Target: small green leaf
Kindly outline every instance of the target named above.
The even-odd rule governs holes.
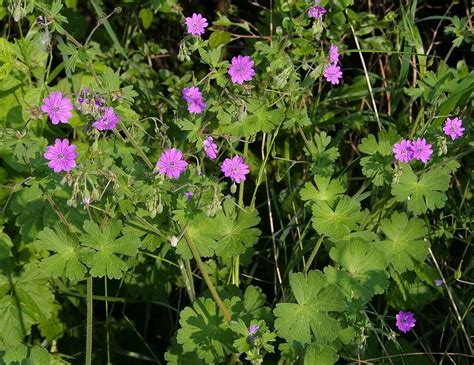
[[[331,205],[324,201],[316,201],[313,205],[312,209],[313,213],[313,226],[319,234],[327,236],[333,240],[339,240],[343,238],[353,230],[357,228],[359,220],[363,217],[360,211],[360,203],[353,199],[344,195]]]
[[[361,298],[365,302],[369,301],[373,295],[383,293],[389,283],[389,276],[385,269],[386,267],[386,259],[382,251],[375,244],[362,241],[353,241],[349,242],[338,242],[330,251],[330,255],[331,259],[341,266],[344,270],[339,270],[327,265],[324,271],[328,277],[329,282],[340,286],[346,293],[347,297],[357,299]]]
[[[140,239],[132,233],[128,233],[117,239],[122,227],[121,221],[115,220],[109,221],[101,231],[97,224],[88,220],[84,223],[84,233],[80,236],[80,240],[83,245],[90,248],[88,253],[84,255],[83,261],[90,267],[90,272],[93,277],[102,277],[106,276],[111,279],[120,279],[128,268],[128,264],[117,255],[135,256],[141,244]]]
[[[220,45],[224,45],[230,42],[231,40],[231,35],[229,32],[223,31],[214,31],[209,38],[209,45],[211,48],[215,48],[219,46]]]
[[[360,163],[362,167],[362,171],[365,176],[369,178],[373,178],[373,183],[377,186],[390,183],[392,179],[393,172],[392,161],[393,163],[392,150],[393,144],[399,140],[399,135],[393,130],[386,132],[383,131],[378,134],[378,142],[374,135],[370,135],[362,140],[361,144],[359,146],[359,150],[370,156],[362,157]]]
[[[139,13],[139,17],[141,20],[144,28],[147,29],[150,27],[153,21],[154,14],[152,10],[148,8],[142,8]]]
[[[216,255],[223,257],[231,257],[237,255],[243,254],[247,248],[252,246],[258,241],[261,231],[254,227],[259,224],[260,219],[256,210],[245,210],[237,208],[233,200],[226,200],[223,205],[223,209],[217,212],[215,219],[215,226],[220,230],[220,237],[217,242],[216,251]]]
[[[338,197],[345,192],[345,190],[341,183],[337,180],[333,180],[329,177],[322,176],[316,175],[314,178],[315,186],[312,182],[307,182],[303,188],[300,193],[302,200],[315,202],[320,201],[326,201],[330,203]]]
[[[277,318],[275,322],[275,326],[278,336],[283,338],[289,342],[295,341],[302,345],[311,343],[313,338],[319,344],[326,344],[330,343],[337,338],[340,327],[339,322],[330,316],[327,312],[339,312],[344,310],[346,305],[344,299],[344,295],[337,286],[328,284],[326,276],[318,271],[310,271],[306,277],[303,273],[290,274],[290,285],[297,302],[298,303],[281,303],[277,304],[274,313]]]
[[[407,209],[416,214],[424,213],[428,210],[432,210],[443,207],[447,198],[446,193],[451,178],[450,171],[456,169],[459,165],[455,162],[456,166],[446,166],[432,169],[425,173],[419,179],[408,164],[402,167],[402,174],[398,183],[392,185],[392,194],[397,202],[407,202]]]
[[[218,364],[223,363],[225,356],[233,352],[233,348],[234,334],[220,312],[218,307],[212,299],[208,298],[198,298],[192,305],[183,309],[180,314],[180,318],[179,322],[181,326],[177,334],[177,342],[182,345],[184,353],[194,353],[208,364]]]
[[[409,219],[405,213],[400,213],[396,212],[392,214],[391,218],[382,220],[380,228],[385,236],[385,240],[379,243],[379,245],[390,263],[397,272],[402,273],[407,270],[413,269],[416,262],[422,262],[428,253],[429,243],[421,239],[426,236],[428,232],[424,222],[420,219],[414,218]]]
[[[327,135],[324,131],[314,136],[314,141],[309,141],[308,145],[305,149],[309,155],[313,158],[313,164],[311,167],[311,171],[315,174],[326,176],[331,176],[334,171],[334,163],[339,156],[339,153],[337,147],[328,147],[331,143],[331,137]]]
[[[78,280],[83,279],[87,269],[85,265],[80,260],[80,254],[78,242],[74,238],[67,234],[62,227],[58,225],[53,232],[51,228],[46,228],[38,234],[36,244],[39,248],[53,252],[55,253],[42,260],[40,266],[45,272],[53,277],[65,277],[72,280]]]

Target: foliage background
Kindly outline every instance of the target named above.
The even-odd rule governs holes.
[[[1,1],[2,37],[0,47],[0,200],[2,211],[0,218],[0,330],[1,363],[83,363],[86,331],[86,270],[94,277],[93,363],[236,363],[232,353],[245,351],[245,329],[252,320],[266,321],[268,342],[274,339],[275,352],[266,354],[264,363],[385,363],[389,364],[472,363],[472,243],[472,95],[474,87],[471,8],[469,2],[397,1],[321,1],[329,10],[322,24],[308,20],[306,1],[68,1],[55,15],[53,2]],[[68,126],[54,127],[34,110],[51,88],[73,96],[93,84],[118,111],[127,129],[103,138],[91,131],[88,117],[75,113]],[[424,177],[431,185],[422,199],[407,201],[414,179],[396,183],[400,172],[394,165],[390,146],[402,137],[428,136],[440,154],[430,166],[414,165],[415,179]],[[218,166],[202,159],[202,138],[207,132],[219,137],[221,158],[236,153],[244,154],[251,167],[250,179],[229,200],[230,184],[220,178]],[[78,146],[82,172],[90,180],[52,175],[41,156],[47,145],[60,136],[72,139]],[[175,251],[168,242],[171,235],[179,235],[184,225],[198,244],[210,276],[234,318],[244,320],[244,329],[226,327],[183,238]],[[145,160],[155,164],[163,148],[178,146],[198,161],[178,184],[157,180]],[[230,85],[226,74],[227,61],[237,54],[253,55],[258,77],[241,90]],[[340,44],[344,83],[333,88],[320,77],[329,44]],[[181,98],[182,88],[198,81],[206,97],[206,115],[191,119]],[[311,334],[308,326],[314,313],[333,316],[344,329],[334,341]],[[185,36],[182,17],[200,11],[214,26],[204,35],[207,45]],[[462,140],[447,145],[437,137],[445,116],[460,115],[467,130]],[[394,315],[400,310],[412,310],[418,318],[414,332],[395,335]],[[40,14],[51,14],[55,20],[48,33],[34,23]],[[327,219],[328,206],[340,208],[345,220],[340,226]],[[121,10],[106,20],[88,39],[99,15],[109,14],[119,5]],[[189,187],[199,197],[190,209],[182,193]],[[189,278],[193,278],[196,311],[205,322],[195,322]],[[51,253],[65,252],[72,247],[80,253],[53,261]],[[109,266],[93,256],[110,248]],[[10,15],[19,7],[26,12],[17,24]],[[96,203],[94,209],[85,208],[83,202],[88,193]],[[323,291],[305,295],[327,279],[329,283]],[[321,304],[296,317],[301,306]],[[438,288],[434,283],[443,273],[447,285]],[[326,288],[342,295],[323,299]],[[76,48],[72,38],[88,46],[86,51]],[[399,232],[406,220],[416,229]],[[205,217],[216,212],[219,225]],[[229,238],[216,228],[237,233]],[[301,321],[301,334],[290,325]],[[256,207],[247,214],[236,207]],[[402,251],[389,245],[402,242]],[[405,167],[401,176],[411,176]]]

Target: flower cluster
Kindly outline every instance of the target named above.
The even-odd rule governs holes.
[[[204,109],[205,107],[205,103],[201,93],[198,87],[194,86],[188,88],[184,88],[182,93],[183,99],[187,102],[188,106],[188,111],[191,113],[197,114],[201,113]]]
[[[398,143],[394,144],[393,149],[394,154],[397,161],[404,163],[408,163],[415,159],[420,161],[424,163],[428,162],[433,152],[432,145],[427,143],[425,138],[419,138],[414,141],[406,140],[404,139]]]
[[[178,179],[183,172],[185,171],[188,164],[184,159],[184,153],[174,147],[166,150],[161,154],[156,166],[160,174],[166,176],[171,179]],[[221,170],[225,176],[231,178],[234,182],[239,183],[246,180],[246,176],[249,172],[249,166],[245,164],[243,158],[239,156],[234,156],[232,159],[226,158],[221,165]],[[213,137],[208,137],[204,142],[204,150],[206,155],[211,159],[215,159],[217,156],[217,145],[213,141]],[[192,193],[187,191],[186,196],[190,200],[192,197]]]
[[[89,88],[84,88],[79,94],[76,100],[76,108],[81,114],[94,116],[95,122],[91,125],[99,131],[114,130],[121,119],[115,114],[113,108],[105,105],[105,100],[99,95],[93,94]],[[55,144],[47,147],[47,151],[44,155],[45,159],[49,160],[48,166],[56,173],[63,171],[69,172],[76,164],[75,159],[77,156],[75,145],[70,145],[67,139],[62,140],[56,139]],[[61,123],[66,124],[72,116],[72,110],[74,107],[70,99],[64,96],[58,91],[53,91],[44,99],[40,109],[47,114],[53,125]]]
[[[427,143],[426,138],[419,138],[413,141],[403,139],[398,143],[394,144],[393,149],[394,156],[397,161],[403,163],[408,163],[415,159],[425,163],[429,161],[433,152],[431,144]],[[445,134],[454,140],[463,135],[464,131],[462,124],[462,120],[456,117],[452,119],[447,118],[444,125],[443,130]]]
[[[331,44],[329,51],[329,60],[330,64],[325,67],[324,76],[328,82],[329,82],[333,85],[337,85],[340,83],[340,79],[342,79],[343,74],[341,68],[337,64],[339,61],[339,54],[337,45]]]

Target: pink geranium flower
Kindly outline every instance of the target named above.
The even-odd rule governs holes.
[[[62,171],[68,172],[76,166],[75,158],[77,157],[76,149],[76,145],[69,145],[69,140],[65,139],[61,141],[60,139],[55,139],[55,145],[51,145],[47,147],[47,150],[44,154],[45,159],[49,160],[48,167],[50,167],[54,172],[58,173]]]
[[[56,125],[59,123],[67,123],[72,115],[71,110],[74,108],[69,98],[63,97],[62,93],[58,91],[59,92],[51,92],[47,98],[43,99],[43,105],[41,105],[41,110],[47,114],[53,124]]]
[[[229,69],[228,68],[228,73],[231,77],[233,83],[242,85],[245,81],[249,81],[253,79],[255,72],[253,68],[254,63],[249,56],[244,56],[238,55],[240,56],[233,57],[231,61],[231,65]]]
[[[226,158],[221,166],[221,170],[225,176],[230,178],[237,183],[239,183],[246,180],[246,176],[249,172],[249,166],[243,162],[242,157],[238,156],[234,156],[232,159]]]
[[[102,116],[94,123],[91,125],[94,127],[98,130],[101,131],[107,130],[111,130],[115,129],[116,125],[120,122],[120,118],[115,114],[112,107],[107,107],[104,112]]]
[[[410,312],[406,312],[400,311],[396,316],[396,325],[399,330],[405,333],[411,330],[415,325],[416,320],[413,313],[409,311]]]
[[[465,130],[462,124],[462,120],[457,117],[453,118],[454,119],[447,118],[443,127],[443,131],[446,135],[450,136],[452,140],[454,140],[462,136],[463,135]]]
[[[194,86],[188,88],[184,88],[182,93],[183,97],[183,98],[188,104],[188,112],[193,113],[197,114],[202,112],[205,108],[205,103],[201,93],[198,87]]]
[[[218,147],[217,146],[213,141],[213,137],[209,136],[208,138],[203,141],[203,145],[204,151],[207,157],[213,160],[217,158]]]
[[[340,80],[341,78],[342,80],[342,72],[340,67],[334,64],[333,64],[326,66],[325,70],[324,75],[327,81],[334,85],[335,85],[339,84]]]
[[[159,169],[160,174],[165,175],[172,179],[178,179],[180,175],[184,172],[188,164],[183,158],[183,153],[175,148],[171,148],[164,151],[161,155],[159,160],[155,166]]]
[[[419,138],[411,143],[411,148],[413,152],[413,157],[418,160],[424,162],[422,163],[427,163],[431,157],[432,153],[433,153],[432,149],[432,145],[427,143],[425,138]]]
[[[208,25],[207,19],[202,16],[203,15],[196,13],[192,13],[194,14],[190,17],[185,17],[185,21],[187,28],[187,32],[192,35],[196,35],[199,36],[205,33],[205,30]]]
[[[324,8],[317,5],[313,5],[308,11],[308,14],[310,18],[314,18],[318,19],[328,11]],[[319,4],[320,1],[319,0],[315,0],[314,2],[315,4]]]
[[[396,160],[403,163],[407,163],[411,161],[413,158],[412,142],[404,139],[398,143],[394,144],[393,148],[393,152]]]

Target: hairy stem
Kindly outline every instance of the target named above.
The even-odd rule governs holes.
[[[185,229],[184,234],[185,239],[200,270],[203,278],[214,300],[220,309],[226,321],[231,322],[231,316],[228,311],[219,295],[212,282],[207,272],[206,266],[201,259],[198,251],[193,241]]]
[[[86,279],[87,291],[87,305],[86,334],[86,356],[85,365],[92,365],[92,335],[93,323],[92,325],[93,319],[93,297],[92,278],[89,274]]]
[[[313,262],[320,247],[323,241],[324,237],[324,235],[322,235],[317,242],[311,253],[309,258],[304,268],[304,273],[306,274],[311,266],[312,262]]]

